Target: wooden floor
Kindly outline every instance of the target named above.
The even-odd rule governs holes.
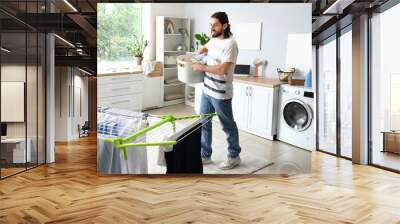
[[[400,175],[368,166],[353,165],[348,161],[317,152],[313,153],[313,174],[288,177],[261,175],[255,176],[198,176],[176,177],[155,176],[149,177],[127,176],[99,177],[96,173],[96,140],[92,137],[80,141],[57,145],[56,155],[57,163],[40,167],[0,181],[0,223],[173,223],[386,223],[400,223]]]
[[[393,153],[389,152],[383,152],[376,150],[373,155],[373,159],[372,159],[374,164],[390,168],[396,170],[400,170],[400,154]]]

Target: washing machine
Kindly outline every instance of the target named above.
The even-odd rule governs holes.
[[[311,151],[316,149],[316,122],[314,110],[315,99],[315,95],[312,89],[301,86],[293,86],[284,84],[280,88],[280,97],[278,123],[278,130],[277,139],[295,146]]]

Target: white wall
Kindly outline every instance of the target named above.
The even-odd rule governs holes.
[[[7,133],[8,137],[25,137],[25,126],[28,125],[28,137],[36,128],[37,118],[36,109],[37,105],[36,88],[36,80],[32,80],[31,74],[36,74],[36,66],[29,66],[14,64],[4,64],[1,68],[1,81],[12,81],[23,82],[27,83],[26,80],[26,73],[28,72],[29,76],[28,77],[29,88],[27,88],[27,107],[28,105],[27,114],[27,122],[8,122]],[[5,110],[8,108],[1,108],[1,110]]]
[[[67,141],[78,138],[78,130],[77,128],[78,124],[83,125],[84,122],[88,120],[88,78],[82,75],[80,71],[76,69],[72,70],[74,68],[68,67],[56,67],[55,98],[55,124],[56,126],[55,141]],[[82,116],[76,106],[77,103],[75,95],[80,88],[81,94]]]
[[[44,81],[44,75],[41,67],[22,64],[14,63],[6,63],[1,66],[1,74],[2,78],[1,81],[11,81],[24,82],[26,86],[26,106],[21,107],[19,112],[23,113],[26,112],[26,119],[22,122],[7,122],[7,137],[12,138],[16,137],[19,138],[27,136],[31,143],[32,158],[35,162],[38,154],[39,163],[43,163],[44,159],[45,141],[44,137],[45,132],[44,128],[45,124],[45,120],[44,111],[45,107],[44,102],[45,98]],[[11,109],[9,108],[0,108],[3,112]],[[7,97],[7,95],[2,95],[2,97]],[[24,94],[23,90],[20,94]],[[14,111],[7,111],[12,113]]]
[[[68,128],[67,119],[69,115],[68,112],[68,106],[69,106],[68,102],[69,98],[68,94],[69,76],[65,74],[69,73],[67,67],[56,67],[55,70],[55,141],[66,141],[68,138]]]
[[[251,64],[254,58],[266,59],[268,63],[267,69],[263,72],[268,77],[278,78],[276,69],[294,66],[298,69],[300,75],[304,75],[305,71],[311,69],[311,4],[297,4],[241,3],[231,4],[221,3],[217,4],[197,3],[195,4],[185,4],[185,16],[192,18],[191,37],[195,33],[204,32],[210,36],[209,19],[212,14],[217,11],[225,11],[228,15],[231,25],[234,38],[235,24],[241,23],[262,22],[261,47],[261,51],[251,50],[240,50],[237,63],[240,64]]]
[[[88,104],[89,106],[88,97],[88,78],[87,76],[77,75],[75,77],[75,85],[81,88],[82,92],[81,98],[82,102],[82,116],[80,116],[80,121],[82,124],[86,121],[88,121],[88,109],[89,111]]]
[[[155,59],[155,53],[156,49],[155,42],[155,17],[160,16],[191,17],[191,38],[196,33],[204,32],[210,36],[209,19],[212,14],[217,11],[224,11],[228,14],[233,34],[236,23],[262,22],[261,47],[261,51],[251,50],[240,50],[237,63],[240,64],[251,64],[255,58],[260,58],[268,61],[268,65],[266,69],[262,69],[263,74],[269,77],[278,78],[276,68],[297,67],[297,75],[304,75],[311,67],[311,4],[302,4],[238,3],[220,3],[216,4],[202,3],[148,3],[144,3],[143,8],[142,31],[150,41],[150,44],[145,55],[145,59]]]

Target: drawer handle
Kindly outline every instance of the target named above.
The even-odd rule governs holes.
[[[112,78],[112,80],[119,80],[130,79],[130,77],[116,77]]]
[[[124,100],[120,101],[115,101],[110,104],[115,104],[126,103],[130,102],[130,100]]]
[[[110,89],[113,91],[115,91],[127,89],[128,88],[123,87],[119,88]],[[130,88],[128,86],[129,90]]]

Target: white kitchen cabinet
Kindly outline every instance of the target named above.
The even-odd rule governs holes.
[[[143,110],[148,109],[160,107],[162,106],[163,98],[162,100],[163,77],[161,76],[157,77],[153,77],[145,76],[144,79],[143,103]]]
[[[237,124],[238,128],[243,130],[247,128],[248,113],[249,97],[247,96],[248,92],[248,85],[243,84],[239,83],[234,83],[234,94],[232,102],[232,108],[235,121]]]
[[[233,107],[233,114],[239,129],[243,130],[248,132],[268,139],[273,140],[277,130],[276,126],[278,102],[279,87],[270,87],[238,83],[234,82],[234,95],[232,103]]]
[[[112,107],[121,109],[125,109],[133,111],[141,111],[143,106],[143,95],[144,77],[142,73],[137,73],[135,74],[123,74],[104,76],[99,76],[98,79],[97,98],[99,106],[108,107]]]
[[[249,112],[248,127],[249,131],[261,136],[267,136],[271,135],[272,125],[274,123],[272,113],[274,105],[273,104],[273,88],[270,88],[258,86],[250,86],[249,89]]]
[[[269,87],[237,82],[232,83],[234,87],[232,105],[233,115],[239,129],[268,139],[273,140],[277,130],[278,97],[279,91],[279,86]],[[200,103],[203,85],[204,84],[196,84],[195,91],[195,110],[197,114],[199,114],[200,108]]]

